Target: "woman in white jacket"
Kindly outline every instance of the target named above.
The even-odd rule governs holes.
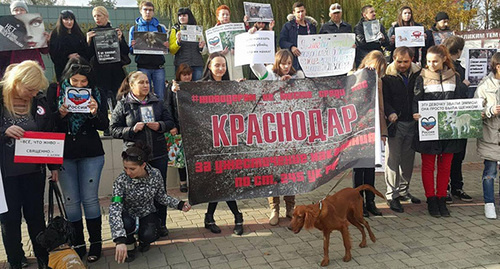
[[[489,219],[496,219],[497,217],[494,202],[494,181],[497,176],[498,161],[500,161],[500,73],[500,51],[493,55],[491,62],[491,68],[492,72],[482,80],[477,89],[475,94],[475,98],[483,98],[486,104],[483,115],[483,138],[478,138],[477,145],[477,150],[478,154],[484,161],[484,169],[482,178],[483,186],[483,193],[485,205],[485,216]]]

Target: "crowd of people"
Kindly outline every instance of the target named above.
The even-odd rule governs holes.
[[[48,165],[52,180],[59,182],[64,197],[68,220],[74,227],[75,238],[72,243],[79,256],[91,263],[100,259],[102,250],[102,221],[98,194],[99,184],[104,163],[104,152],[99,131],[107,132],[124,143],[122,155],[124,171],[114,180],[109,217],[113,240],[116,244],[116,261],[120,263],[134,260],[136,250],[147,251],[151,243],[169,233],[166,225],[167,207],[189,212],[190,204],[167,195],[166,190],[168,160],[165,134],[177,135],[181,133],[177,109],[176,94],[180,82],[199,81],[203,83],[244,79],[242,68],[234,65],[235,49],[226,47],[223,51],[210,54],[205,64],[202,55],[207,52],[206,41],[193,42],[181,41],[181,25],[197,25],[196,19],[189,8],[179,8],[177,23],[168,31],[154,16],[156,7],[149,1],[139,3],[140,15],[130,29],[128,45],[121,30],[116,28],[122,59],[128,59],[128,54],[134,55],[138,70],[126,74],[124,67],[128,61],[107,64],[98,62],[94,44],[96,32],[101,29],[112,29],[108,11],[100,5],[91,10],[96,26],[84,34],[78,24],[75,15],[71,10],[62,10],[54,30],[47,37],[49,48],[0,52],[2,76],[0,84],[0,112],[1,170],[8,211],[0,215],[3,242],[11,269],[27,266],[21,240],[21,216],[25,218],[39,268],[47,268],[49,254],[34,239],[45,227],[43,199],[47,169],[44,164],[14,163],[15,140],[23,137],[25,131],[44,131],[66,133],[63,165]],[[468,202],[473,200],[463,189],[462,163],[464,159],[467,140],[445,140],[419,141],[416,122],[420,117],[417,102],[425,100],[466,99],[469,82],[465,79],[465,71],[458,61],[464,48],[464,39],[453,35],[439,45],[434,45],[433,32],[448,31],[449,16],[443,12],[437,12],[434,26],[426,31],[424,48],[395,47],[395,33],[396,27],[419,26],[414,20],[412,8],[405,6],[400,8],[397,20],[387,33],[381,24],[378,40],[368,42],[363,28],[363,22],[376,20],[376,9],[369,5],[362,7],[360,21],[354,28],[342,19],[342,6],[336,3],[331,5],[329,11],[331,20],[320,26],[314,18],[309,17],[304,3],[296,2],[279,35],[279,47],[272,65],[253,64],[249,67],[257,79],[274,81],[306,78],[299,63],[298,35],[338,33],[355,33],[356,47],[355,69],[370,68],[378,74],[380,129],[386,149],[385,181],[387,186],[386,197],[390,209],[398,213],[405,212],[401,202],[422,203],[409,192],[416,151],[421,154],[422,164],[421,176],[430,215],[436,217],[450,217],[447,204],[453,201],[452,197]],[[476,97],[486,100],[483,115],[483,137],[478,139],[478,153],[484,161],[483,186],[486,218],[495,219],[494,186],[500,154],[500,103],[500,53],[496,53],[490,62],[492,73],[483,79],[476,92]],[[169,38],[164,44],[174,56],[175,81],[165,82],[165,57],[160,55],[134,54],[135,31],[169,33]],[[68,88],[87,88],[91,94],[87,113],[72,113],[66,103]],[[353,186],[375,183],[375,167],[360,167],[353,170]],[[225,201],[234,216],[234,234],[243,235],[243,214],[239,211],[237,201]],[[213,234],[221,232],[214,219],[217,202],[210,202],[206,211],[204,224]],[[376,206],[373,193],[365,192],[363,210],[365,216],[382,214]],[[56,82],[49,85],[41,55],[49,53],[54,64]],[[279,221],[280,197],[269,197],[270,215],[269,223],[276,226]],[[257,22],[252,25],[244,18],[246,29],[250,34],[273,29],[274,23]],[[222,5],[216,9],[217,25],[232,22],[229,6]],[[12,15],[28,13],[28,7],[24,1],[14,1],[10,6]],[[292,218],[296,198],[292,195],[284,197],[287,217]],[[188,192],[186,168],[180,168],[181,191]],[[148,106],[151,121],[145,121],[141,109]],[[86,248],[83,217],[86,223],[90,248]],[[134,235],[138,233],[138,248]],[[108,119],[108,108],[113,114]]]

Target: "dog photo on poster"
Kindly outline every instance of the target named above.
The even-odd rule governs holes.
[[[326,183],[345,170],[354,167],[375,167],[375,162],[376,74],[370,70],[361,70],[350,76],[283,81],[252,81],[196,82],[180,83],[180,89],[178,93],[179,121],[183,130],[183,142],[190,182],[189,189],[189,199],[191,204],[228,200],[298,194],[308,192]]]

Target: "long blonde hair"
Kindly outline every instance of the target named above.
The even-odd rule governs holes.
[[[44,74],[44,72],[40,65],[36,61],[28,60],[21,63],[12,65],[6,68],[8,70],[5,74],[3,78],[0,82],[0,86],[3,88],[2,92],[4,105],[7,110],[13,115],[15,115],[14,110],[13,100],[19,85],[29,88],[33,89],[46,90],[49,84],[47,79]],[[28,107],[31,108],[31,100]]]
[[[387,66],[387,62],[382,52],[378,51],[379,50],[374,50],[367,54],[363,59],[361,63],[358,68],[359,70],[368,66],[372,63],[374,63],[374,67],[376,71],[379,78],[383,77]]]

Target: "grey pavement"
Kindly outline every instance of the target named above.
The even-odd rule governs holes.
[[[452,216],[448,218],[435,218],[428,216],[419,169],[415,169],[411,188],[412,194],[422,199],[423,203],[419,205],[404,204],[405,213],[395,213],[389,209],[384,200],[377,197],[377,205],[384,214],[380,217],[370,217],[368,221],[377,239],[375,243],[368,240],[368,246],[360,249],[358,245],[361,240],[360,232],[354,227],[350,226],[352,245],[352,260],[346,263],[342,261],[344,250],[340,233],[332,232],[330,244],[330,265],[326,268],[500,268],[500,220],[488,220],[484,217],[481,180],[482,164],[464,164],[465,191],[475,199],[472,203],[456,201],[449,206]],[[114,261],[114,244],[108,240],[104,246],[103,256],[98,262],[88,265],[93,269],[110,268],[167,268],[171,269],[190,268],[213,268],[217,269],[248,268],[321,268],[319,264],[322,258],[322,234],[318,229],[303,230],[297,235],[287,229],[290,220],[281,217],[279,226],[269,226],[268,221],[269,211],[266,198],[237,201],[244,216],[245,233],[241,236],[231,235],[234,223],[233,216],[225,203],[220,203],[215,215],[216,220],[222,231],[220,235],[213,234],[204,228],[203,220],[207,204],[195,205],[190,212],[169,211],[167,225],[170,231],[170,236],[157,241],[148,252],[141,254],[132,263],[118,264]],[[297,205],[317,202],[327,194],[338,180],[338,178],[308,194],[297,195]],[[23,243],[31,264],[29,268],[36,268],[25,224],[23,223]],[[101,200],[104,213],[103,238],[110,238],[107,211],[109,198]],[[386,188],[382,174],[377,174],[376,188],[384,194]],[[350,173],[333,192],[352,185]],[[2,244],[0,250],[0,268],[6,268],[6,256]],[[184,199],[188,197],[176,189],[169,190],[169,194]],[[498,205],[498,184],[495,184],[497,199]],[[284,206],[280,213],[284,217]]]

